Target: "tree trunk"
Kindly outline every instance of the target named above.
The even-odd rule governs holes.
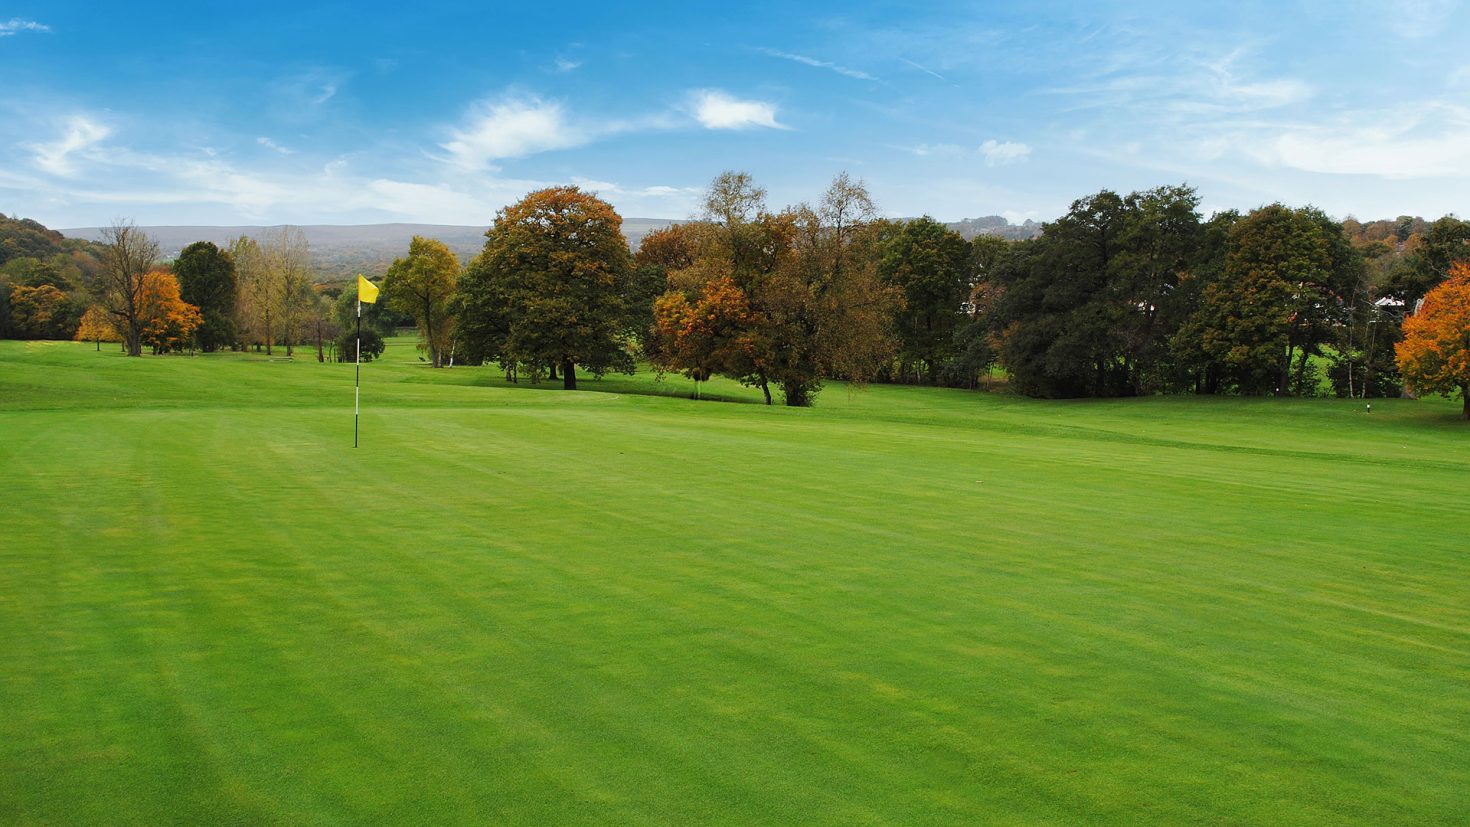
[[[558,378],[557,373],[557,367],[554,362],[549,365],[548,381],[554,381]]]
[[[783,389],[786,405],[793,407],[808,407],[811,403],[809,390],[805,384],[798,382],[783,383]]]
[[[574,364],[571,359],[565,359],[562,368],[564,390],[576,390],[577,388]]]
[[[424,303],[424,318],[425,336],[430,358],[431,367],[436,369],[442,367],[441,356],[435,344],[432,309],[426,297]]]
[[[1309,363],[1310,352],[1306,347],[1302,347],[1301,353],[1296,374],[1296,391],[1298,395],[1309,396],[1313,394],[1304,393],[1304,383],[1306,370]]]
[[[759,386],[763,392],[765,404],[769,406],[773,404],[773,399],[770,391],[768,379],[763,372],[759,374]]]
[[[1463,401],[1462,419],[1470,422],[1470,384],[1462,385],[1461,389]]]

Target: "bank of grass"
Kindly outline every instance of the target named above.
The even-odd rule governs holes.
[[[507,386],[491,368],[430,371],[397,339],[382,362],[363,366],[362,448],[352,450],[352,367],[235,354],[132,359],[79,344],[0,342],[0,462],[5,486],[0,591],[0,821],[72,823],[360,822],[467,823],[1463,823],[1470,812],[1470,433],[1447,402],[1280,400],[1170,398],[1066,403],[914,387],[828,388],[810,411],[691,400],[687,379],[612,376],[580,393]],[[754,404],[759,392],[713,381],[705,393]]]

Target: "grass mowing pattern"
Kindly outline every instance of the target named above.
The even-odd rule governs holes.
[[[0,462],[6,486],[0,572],[0,822],[947,823],[1464,823],[1470,810],[1470,433],[1447,402],[1348,401],[1167,398],[1063,403],[918,388],[828,389],[811,411],[689,401],[687,380],[616,377],[585,384],[626,394],[505,387],[492,369],[426,370],[401,339],[364,371],[363,448],[351,449],[352,367],[234,355],[129,359],[82,344],[0,342]],[[757,392],[714,381],[714,395],[754,403]]]

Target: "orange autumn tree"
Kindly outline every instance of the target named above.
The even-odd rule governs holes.
[[[715,372],[741,376],[749,372],[748,364],[752,350],[753,335],[748,329],[753,318],[746,295],[729,276],[721,275],[706,283],[696,301],[692,302],[680,291],[671,291],[655,300],[651,350],[655,362],[661,369],[681,371],[697,381],[708,380]]]
[[[1404,322],[1404,339],[1396,345],[1396,358],[1401,373],[1418,391],[1442,394],[1448,398],[1458,391],[1464,402],[1462,417],[1470,421],[1470,262],[1460,261],[1451,266],[1446,280],[1427,294],[1419,311]]]
[[[74,338],[77,341],[95,341],[100,351],[100,341],[121,342],[122,338],[118,332],[110,314],[103,308],[97,305],[92,305],[84,314]]]
[[[141,343],[153,348],[155,355],[182,349],[190,343],[195,332],[203,320],[197,307],[182,301],[177,280],[168,270],[156,269],[144,275],[139,305],[142,330]]]

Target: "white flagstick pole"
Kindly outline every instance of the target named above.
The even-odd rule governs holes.
[[[360,295],[357,302],[356,327],[356,356],[354,402],[354,448],[358,448],[358,422],[360,406],[360,374],[361,354],[360,331],[361,307]]]

